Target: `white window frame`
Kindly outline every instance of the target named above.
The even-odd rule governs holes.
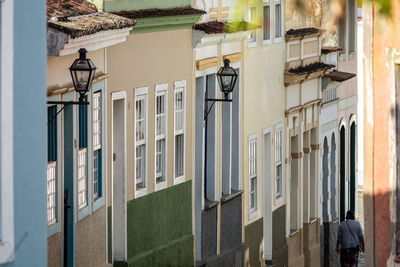
[[[134,157],[134,182],[135,198],[138,198],[147,194],[148,187],[147,185],[148,167],[147,169],[148,163],[148,139],[147,141],[148,135],[148,87],[143,87],[139,88],[135,88],[134,115],[134,140],[135,144]],[[144,118],[145,122],[145,133],[144,140],[138,143],[136,140],[136,102],[139,100],[144,100],[145,106],[144,110],[145,114]],[[136,176],[136,150],[139,145],[145,145],[145,156],[144,175],[143,180],[144,178],[144,187],[138,190],[136,186],[137,185]]]
[[[262,27],[262,43],[263,45],[267,45],[272,43],[273,35],[274,32],[273,31],[272,23],[273,17],[273,12],[271,6],[272,8],[271,2],[274,0],[265,0],[268,2],[263,2],[262,9],[262,22],[263,20]],[[270,18],[269,25],[270,35],[269,39],[265,39],[264,32],[264,27],[265,25],[264,18],[265,20],[264,7],[269,6],[269,11],[270,15],[269,20]]]
[[[1,166],[0,170],[1,196],[0,203],[1,207],[0,224],[0,264],[10,262],[14,260],[14,191],[14,174],[13,170],[14,166],[13,135],[13,102],[14,98],[13,93],[13,59],[14,43],[13,39],[14,19],[14,0],[4,0],[0,2],[1,8],[1,15],[0,13],[1,25],[0,31],[1,37],[1,50],[0,55],[2,59],[0,65],[1,77],[0,81],[1,85],[0,90],[0,120],[2,127],[2,131],[0,145],[0,156]]]
[[[185,132],[186,126],[186,80],[182,80],[180,81],[175,81],[174,84],[174,98],[173,102],[174,108],[174,141],[173,139],[174,145],[173,143],[174,149],[174,156],[173,169],[174,185],[185,182],[185,166],[186,160],[185,162],[186,142],[186,130]],[[175,149],[176,143],[175,145],[176,136],[182,134],[183,134],[183,147],[184,145],[183,152],[184,154],[182,158],[183,158],[183,175],[179,176],[180,177],[175,177],[175,157],[176,153]],[[183,94],[183,128],[182,130],[176,131],[176,120],[175,99],[176,93],[180,92],[184,93]]]
[[[275,180],[275,188],[274,192],[275,200],[275,205],[278,205],[282,203],[284,196],[284,186],[283,179],[284,175],[283,174],[284,170],[283,157],[283,130],[282,123],[278,123],[280,124],[275,125],[274,138],[274,166],[275,176],[274,174]],[[281,175],[279,178],[277,174],[277,169],[280,164],[281,166]],[[278,186],[278,179],[280,179],[281,185],[280,191],[279,193]],[[279,157],[280,154],[280,159]]]
[[[248,7],[248,21],[253,24],[257,23],[256,22],[257,16],[257,9],[256,5],[253,4],[249,4]],[[248,38],[248,48],[252,48],[257,46],[257,32],[258,31],[254,30],[250,32]],[[252,18],[251,16],[251,12],[252,8],[255,8],[255,18]],[[254,40],[253,40],[250,38],[253,33],[254,33]]]
[[[95,201],[100,198],[98,193],[100,189],[98,175],[97,178],[97,182],[96,180],[97,188],[97,193],[95,193],[95,164],[94,166],[95,153],[102,148],[101,143],[102,139],[101,130],[102,126],[101,122],[102,118],[102,103],[101,92],[95,92],[97,93],[93,93],[92,102],[92,124],[93,130],[92,134],[93,140],[93,154],[92,158],[93,168],[92,172],[93,174],[93,179],[92,183],[93,187],[93,201]],[[97,176],[99,172],[99,165],[97,165]],[[97,118],[96,113],[98,113],[98,117]],[[98,160],[98,155],[97,157],[97,162]]]
[[[168,82],[163,84],[159,84],[155,86],[155,123],[155,159],[154,164],[155,170],[154,174],[155,174],[154,180],[155,186],[155,191],[161,190],[166,188],[167,186],[167,142],[168,108]],[[157,172],[156,174],[157,168],[157,141],[161,140],[164,139],[164,181],[157,183]],[[164,95],[164,134],[157,135],[157,97],[163,95]]]
[[[285,32],[284,25],[284,16],[285,12],[284,5],[284,1],[282,0],[273,0],[274,2],[273,12],[274,16],[273,21],[274,21],[273,34],[274,39],[274,43],[278,43],[283,41],[284,33]],[[276,5],[279,4],[280,4],[281,14],[281,37],[276,37]]]
[[[257,177],[258,173],[257,169],[258,165],[257,148],[258,142],[257,138],[257,134],[252,134],[249,136],[248,143],[248,166],[249,184],[249,188],[248,192],[249,200],[248,198],[249,203],[248,208],[249,206],[249,219],[251,219],[255,218],[258,214],[258,181]],[[251,147],[254,143],[255,147],[254,156],[253,158],[251,154]],[[254,179],[255,181],[255,188],[254,193],[253,193],[251,188],[252,182]],[[252,194],[255,194],[254,195],[254,207],[251,207],[251,202]],[[251,168],[252,162],[254,159],[254,172],[252,172],[252,166]]]
[[[57,166],[57,161],[53,161],[48,163],[47,168],[47,217],[47,221],[48,227],[54,225],[57,221],[57,170],[58,164]],[[49,218],[49,209],[53,210],[53,214],[52,218]],[[52,200],[53,205],[49,204],[49,200]],[[48,206],[51,205],[50,207]]]
[[[78,209],[80,210],[88,206],[88,156],[88,152],[87,148],[83,148],[79,150],[78,157]],[[80,183],[84,183],[84,188],[82,189],[80,185]],[[83,198],[81,202],[81,193]],[[83,170],[86,173],[82,173]],[[82,163],[81,159],[83,159]]]

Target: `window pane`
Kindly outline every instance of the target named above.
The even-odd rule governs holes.
[[[78,204],[80,209],[86,206],[87,206],[87,149],[82,149],[79,151],[78,162]]]
[[[183,91],[180,91],[175,93],[175,130],[178,131],[183,130],[184,128],[184,106]]]
[[[145,139],[145,132],[146,128],[145,121],[145,100],[143,99],[136,101],[136,141],[141,141]]]
[[[249,21],[254,24],[256,23],[256,7],[250,7],[249,12]],[[250,35],[249,38],[249,42],[253,42],[256,41],[256,32],[257,31],[253,30]]]
[[[175,178],[179,177],[184,175],[184,135],[182,134],[175,136]]]
[[[278,37],[282,37],[282,18],[281,9],[281,5],[282,4],[279,3],[275,4],[275,37],[280,38]]]
[[[47,219],[48,225],[53,225],[56,221],[56,172],[57,168],[56,162],[52,162],[48,164],[47,171]]]
[[[145,164],[145,145],[140,145],[136,147],[136,181],[137,189],[144,188],[145,186],[145,169],[146,171]]]
[[[93,96],[93,102],[92,100],[93,106],[93,145],[94,149],[99,149],[101,145],[101,97],[100,93],[95,93]]]
[[[270,6],[264,6],[263,9],[263,39],[265,40],[269,40],[270,38],[270,30],[271,32],[270,25]]]

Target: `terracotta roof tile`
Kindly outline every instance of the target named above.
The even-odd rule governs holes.
[[[341,82],[348,80],[356,76],[356,74],[352,73],[343,72],[339,71],[335,71],[325,75],[325,77],[327,77],[334,81]]]
[[[289,73],[300,75],[311,73],[323,70],[326,70],[335,67],[334,65],[326,64],[321,62],[317,62],[317,63],[310,64],[305,66],[301,66],[297,68],[291,69],[290,68]]]
[[[53,17],[59,18],[63,18],[76,16],[85,15],[98,12],[98,11],[95,5],[87,1],[83,0],[47,0],[47,20],[49,20]]]
[[[342,51],[342,48],[338,47],[322,47],[321,52],[323,54],[328,54],[334,52]]]
[[[204,32],[207,34],[214,34],[227,33],[228,31],[228,25],[223,22],[217,21],[208,21],[210,22],[199,23],[194,25],[193,27],[195,30],[199,30]]]
[[[206,13],[205,11],[197,9],[195,9],[191,7],[180,7],[178,8],[157,9],[153,9],[135,10],[127,11],[111,12],[114,14],[128,18],[133,19],[151,18],[158,17],[172,16],[191,15],[201,15]]]
[[[233,33],[237,32],[244,31],[254,30],[260,28],[260,26],[243,21],[237,22],[228,23],[217,21],[210,21],[208,22],[195,24],[193,28],[204,32],[207,34]]]
[[[315,28],[302,28],[300,29],[295,29],[297,30],[291,29],[285,33],[287,34],[285,35],[293,37],[296,36],[310,35],[313,34],[318,33],[322,30]]]
[[[96,33],[102,31],[118,29],[126,28],[134,26],[136,22],[134,20],[126,18],[112,14],[103,12],[91,13],[93,14],[71,17],[60,20],[48,21],[48,26],[70,35],[71,38],[75,38]]]

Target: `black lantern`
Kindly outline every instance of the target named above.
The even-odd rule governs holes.
[[[74,86],[76,92],[79,93],[79,102],[73,101],[47,101],[47,105],[64,105],[64,107],[59,110],[53,117],[49,119],[48,123],[55,119],[59,113],[63,110],[66,105],[88,105],[90,102],[85,101],[85,97],[86,93],[90,91],[95,74],[96,68],[92,61],[86,58],[87,51],[84,47],[79,50],[79,58],[75,60],[69,69],[70,71]]]
[[[224,93],[224,98],[220,99],[208,98],[208,95],[206,91],[205,96],[205,102],[206,102],[204,106],[205,110],[204,111],[204,121],[206,121],[209,114],[215,102],[232,102],[232,99],[229,99],[229,95],[233,90],[238,76],[236,72],[233,68],[229,66],[230,62],[230,60],[225,58],[224,62],[224,66],[220,68],[218,72],[217,73],[218,81],[220,86],[220,90]],[[212,103],[209,109],[208,107],[208,102],[212,102]]]
[[[79,58],[74,61],[70,68],[69,67],[75,90],[79,95],[79,102],[84,102],[84,98],[86,94],[90,90],[95,74],[96,68],[92,61],[86,58],[87,51],[84,47],[79,50]]]
[[[236,72],[233,68],[229,66],[230,62],[230,60],[225,58],[224,62],[224,66],[220,68],[217,74],[218,80],[220,87],[220,89],[224,94],[225,99],[228,99],[229,93],[231,93],[233,90],[238,76]]]

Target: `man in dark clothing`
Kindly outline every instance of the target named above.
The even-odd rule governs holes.
[[[349,210],[346,215],[346,220],[342,222],[339,227],[337,242],[336,251],[339,254],[340,251],[340,261],[342,267],[350,267],[357,266],[358,262],[358,255],[360,251],[364,251],[364,239],[363,232],[361,226],[359,222],[355,220],[354,212],[351,210]],[[338,249],[340,245],[340,250]]]

